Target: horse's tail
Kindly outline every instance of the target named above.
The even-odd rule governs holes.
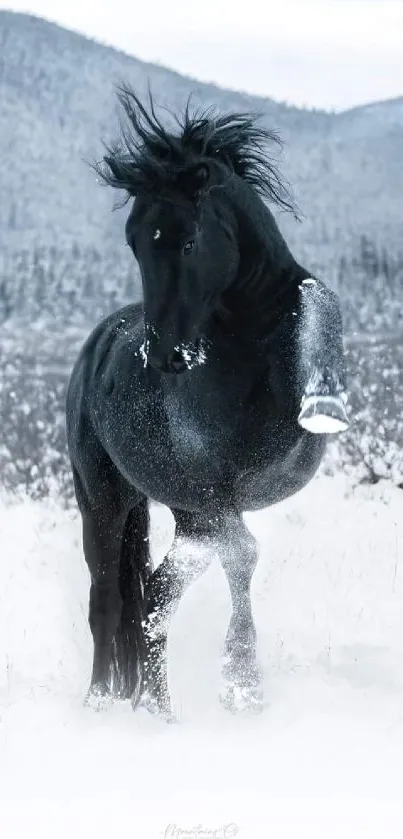
[[[152,565],[149,550],[149,515],[148,500],[144,499],[129,514],[124,531],[121,554],[119,581],[122,604],[121,618],[114,638],[111,665],[111,680],[114,692],[119,694],[123,698],[132,698],[134,705],[138,701],[141,692],[145,655],[145,649],[143,623],[146,616],[146,584],[152,572]]]

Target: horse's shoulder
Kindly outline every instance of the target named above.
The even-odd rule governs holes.
[[[90,393],[97,392],[103,388],[114,375],[114,371],[127,366],[126,362],[130,357],[131,365],[140,367],[145,364],[141,356],[141,346],[143,339],[143,323],[142,304],[133,304],[120,309],[104,318],[91,332],[82,346],[71,374],[67,395],[68,404],[77,400],[80,393],[86,402]]]
[[[95,374],[104,361],[106,356],[116,349],[118,344],[136,342],[140,344],[142,339],[142,329],[143,321],[142,304],[133,304],[120,309],[104,318],[92,331],[85,341],[79,354],[77,362],[91,367],[92,373]]]

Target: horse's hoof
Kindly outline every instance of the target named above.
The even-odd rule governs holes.
[[[219,696],[220,701],[224,708],[234,714],[244,712],[261,713],[268,703],[264,701],[263,692],[260,686],[256,685],[241,685],[234,683],[227,683],[222,689]]]
[[[99,685],[95,685],[89,689],[84,700],[84,706],[96,711],[97,712],[105,712],[113,703],[113,696],[109,690]]]
[[[146,691],[142,695],[139,701],[133,704],[133,708],[142,707],[146,709],[151,714],[162,719],[168,723],[173,723],[177,722],[177,719],[173,713],[170,703],[168,699],[161,700],[154,695]]]
[[[314,434],[336,434],[347,430],[349,426],[349,421],[346,410],[345,404],[341,396],[336,396],[312,394],[304,398],[298,420],[299,425],[306,430]]]

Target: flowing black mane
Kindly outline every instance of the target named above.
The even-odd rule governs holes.
[[[174,117],[180,131],[175,135],[166,129],[157,115],[151,92],[149,96],[149,113],[129,85],[123,84],[118,89],[118,98],[127,118],[126,124],[121,126],[121,138],[117,143],[106,147],[107,153],[102,162],[94,166],[96,172],[108,185],[127,191],[128,197],[143,193],[156,193],[175,186],[182,175],[190,168],[212,159],[222,162],[234,173],[250,183],[261,196],[272,201],[283,209],[295,212],[289,191],[274,164],[267,156],[267,146],[272,143],[283,145],[277,134],[258,124],[259,114],[232,113],[217,116],[212,109],[191,114],[189,99],[182,120]]]

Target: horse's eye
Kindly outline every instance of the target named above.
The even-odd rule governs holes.
[[[193,250],[194,246],[194,240],[188,240],[190,241],[186,242],[183,248],[183,254],[187,255],[188,254]]]

